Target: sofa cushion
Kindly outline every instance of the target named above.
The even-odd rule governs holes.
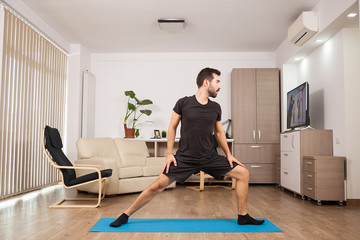
[[[102,157],[115,159],[117,167],[122,167],[122,166],[118,152],[115,144],[112,138],[80,138],[77,142],[76,144],[78,152],[78,157],[79,159],[83,159],[97,157]]]
[[[160,175],[160,174],[162,171],[163,166],[147,166],[143,167],[143,176],[156,176]]]
[[[118,175],[119,179],[131,178],[135,177],[139,177],[143,176],[143,168],[141,167],[127,167],[123,168],[118,168]]]
[[[146,158],[145,166],[143,168],[143,175],[146,176],[158,176],[162,171],[162,169],[165,163],[166,159],[165,157],[150,157]]]
[[[149,155],[149,154],[145,141],[141,140],[129,139],[124,139],[116,138],[118,139],[114,139],[115,144],[117,148],[120,158],[123,167],[130,167],[139,166],[143,167],[145,164],[145,160]]]
[[[145,162],[145,166],[164,166],[164,165],[166,161],[166,157],[147,157]]]

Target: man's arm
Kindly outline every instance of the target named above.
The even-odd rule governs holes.
[[[166,167],[166,172],[168,172],[171,163],[174,162],[174,165],[177,166],[176,160],[173,154],[173,150],[177,127],[181,119],[181,115],[177,114],[178,113],[173,112],[168,130],[167,143],[167,147],[166,162],[163,168],[163,172],[164,171]]]
[[[221,121],[216,121],[214,128],[214,132],[219,145],[221,147],[225,154],[228,159],[230,166],[233,167],[233,162],[235,162],[241,166],[246,167],[241,163],[234,157],[233,156],[228,146],[224,130],[223,130]]]

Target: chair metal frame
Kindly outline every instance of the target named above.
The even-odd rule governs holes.
[[[53,160],[45,146],[45,130],[44,135],[42,143],[43,150],[47,158],[51,165],[55,167],[61,174],[62,180],[62,184],[65,188],[69,189],[77,187],[83,185],[98,182],[99,184],[98,198],[65,198],[60,200],[49,206],[50,209],[73,208],[96,208],[100,206],[101,201],[105,198],[106,188],[106,181],[107,177],[103,178],[100,171],[104,169],[104,167],[100,165],[76,164],[72,166],[60,166]],[[99,178],[94,180],[70,186],[66,186],[64,182],[64,177],[62,171],[59,169],[80,169],[95,170],[98,174]],[[66,201],[96,201],[97,199],[97,204],[88,204],[82,205],[78,204],[68,205],[61,205]]]

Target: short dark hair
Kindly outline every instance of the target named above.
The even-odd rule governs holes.
[[[221,72],[219,70],[211,68],[203,68],[199,73],[197,77],[197,84],[199,89],[203,84],[204,80],[207,79],[210,81],[212,81],[214,78],[213,74],[215,74],[219,76],[221,75]]]

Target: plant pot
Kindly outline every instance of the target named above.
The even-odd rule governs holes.
[[[125,138],[135,138],[135,128],[125,128]]]

